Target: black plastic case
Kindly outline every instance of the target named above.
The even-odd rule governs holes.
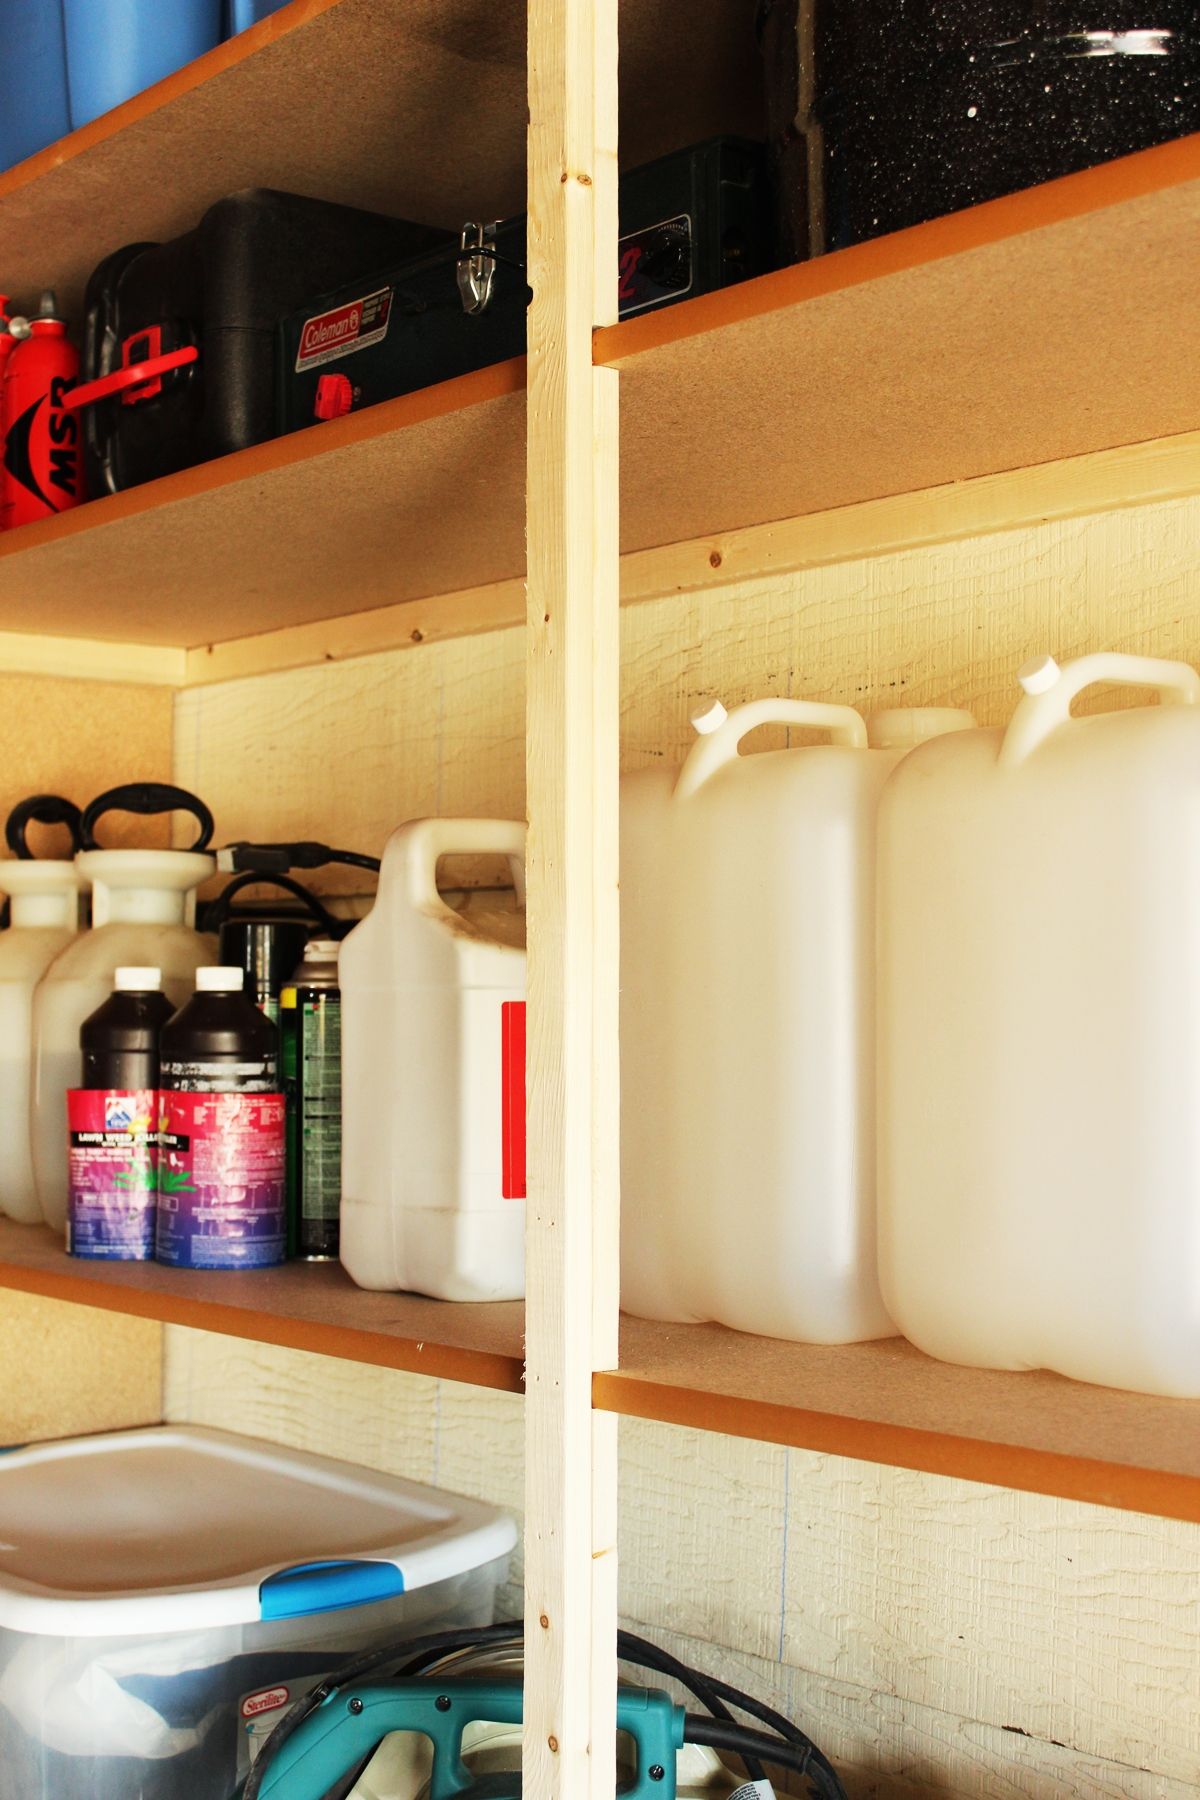
[[[88,492],[93,496],[118,491],[264,440],[274,435],[274,345],[277,322],[309,293],[373,267],[451,241],[445,232],[271,189],[250,189],[219,201],[206,212],[196,229],[168,243],[129,245],[104,260],[93,273],[87,288],[81,384],[195,348],[198,359],[98,399],[82,408]]]
[[[484,254],[469,228],[461,244],[378,269],[374,276],[318,296],[283,322],[280,331],[278,429],[285,432],[485,367],[525,352],[526,278],[524,217],[486,227]],[[760,273],[772,266],[764,149],[738,140],[719,139],[660,159],[621,177],[620,316],[659,307]],[[473,311],[480,287],[488,289],[486,302]]]

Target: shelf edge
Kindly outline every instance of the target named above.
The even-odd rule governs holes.
[[[213,1301],[136,1289],[109,1287],[99,1280],[83,1278],[69,1271],[39,1270],[0,1261],[0,1287],[97,1309],[339,1359],[515,1393],[524,1392],[522,1358],[335,1325],[255,1312]]]
[[[1200,1478],[977,1439],[681,1387],[615,1371],[593,1377],[593,1405],[597,1410],[748,1439],[1147,1515],[1200,1524]]]

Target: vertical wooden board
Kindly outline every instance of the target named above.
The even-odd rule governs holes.
[[[529,1176],[527,1212],[526,1589],[525,1788],[540,1800],[605,1800],[613,1791],[615,1743],[615,1431],[591,1415],[591,1374],[616,1361],[618,1072],[616,1035],[618,678],[617,385],[592,366],[591,331],[616,313],[617,0],[529,0],[529,227],[528,424],[527,799],[529,815]]]
[[[171,780],[173,691],[168,687],[85,681],[24,674],[0,674],[0,824],[18,799],[40,792],[59,793],[83,806],[108,787],[131,780]],[[168,842],[168,821],[113,816],[104,829],[107,844]],[[63,843],[58,832],[38,840],[51,849]]]
[[[162,1328],[154,1323],[7,1290],[0,1295],[0,1446],[89,1434],[158,1423],[162,1416],[161,1374]]]

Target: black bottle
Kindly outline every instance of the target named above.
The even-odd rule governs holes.
[[[162,1030],[160,1087],[168,1091],[200,1093],[273,1093],[278,1091],[278,1032],[272,1022],[243,990],[244,971],[239,967],[205,967],[196,971],[196,991]]]
[[[157,1089],[159,1082],[159,1050],[161,1030],[175,1009],[161,990],[161,970],[153,967],[125,967],[115,970],[113,994],[83,1022],[80,1034],[82,1057],[82,1088],[92,1090],[104,1089],[123,1093]]]

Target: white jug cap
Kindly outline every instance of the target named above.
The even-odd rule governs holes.
[[[162,973],[160,968],[149,966],[123,966],[116,969],[114,975],[114,992],[156,992],[161,988]]]
[[[1032,658],[1019,669],[1017,679],[1024,692],[1029,695],[1039,695],[1047,692],[1055,686],[1061,674],[1061,669],[1053,657],[1047,654]]]
[[[244,971],[239,967],[217,966],[204,966],[196,969],[196,992],[242,992],[244,987]]]
[[[340,950],[340,946],[337,940],[322,938],[312,938],[305,947],[305,959],[317,960],[336,961]]]
[[[720,699],[713,699],[696,708],[690,715],[690,722],[699,735],[709,735],[719,729],[727,720],[729,714]]]

